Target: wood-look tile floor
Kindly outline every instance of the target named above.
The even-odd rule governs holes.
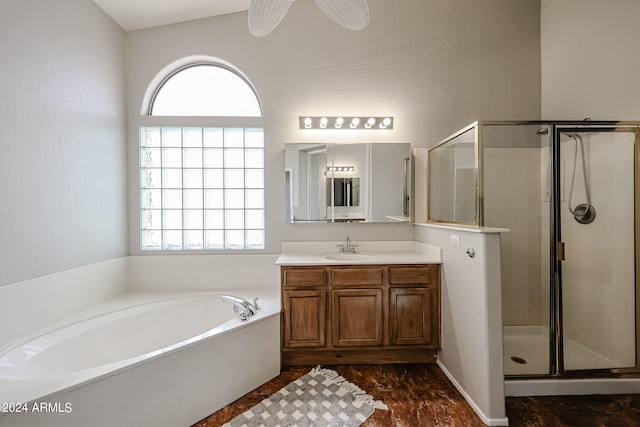
[[[485,426],[469,405],[449,381],[436,364],[419,365],[349,365],[327,366],[389,406],[389,411],[377,410],[364,422],[363,427],[419,427],[442,426],[478,427]],[[507,398],[507,414],[511,427],[564,427],[583,426],[640,427],[640,394],[621,396],[586,396]],[[245,411],[309,371],[313,367],[284,367],[280,375],[191,427],[218,427]]]

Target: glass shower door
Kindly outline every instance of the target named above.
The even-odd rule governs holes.
[[[551,338],[553,334],[550,323],[550,259],[549,246],[551,177],[550,160],[550,126],[537,124],[490,124],[482,126],[483,164],[483,186],[484,226],[510,229],[501,235],[501,265],[504,371],[506,376],[544,376],[551,374]]]
[[[559,139],[559,163],[560,177],[556,216],[559,220],[557,231],[560,243],[557,247],[560,309],[558,316],[562,332],[558,336],[561,351],[557,363],[560,369],[566,371],[625,368],[636,366],[636,344],[635,225],[634,208],[636,141],[636,128],[559,128],[557,135]]]

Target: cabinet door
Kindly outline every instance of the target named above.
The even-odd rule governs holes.
[[[325,343],[326,303],[326,292],[323,290],[308,290],[303,291],[284,291],[283,335],[284,347],[323,347]]]
[[[332,290],[332,340],[334,346],[369,346],[382,344],[383,328],[382,289],[366,289],[352,290]]]
[[[391,288],[390,293],[390,342],[394,345],[406,345],[431,344],[432,331],[431,318],[431,309],[433,296],[431,288]]]

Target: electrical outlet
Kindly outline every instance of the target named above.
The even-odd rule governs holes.
[[[460,236],[456,235],[451,235],[451,245],[456,246],[460,246],[461,244],[460,240]]]

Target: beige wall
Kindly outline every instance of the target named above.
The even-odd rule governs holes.
[[[190,55],[201,55],[221,58],[242,70],[256,87],[263,105],[266,151],[267,252],[279,253],[281,240],[353,239],[413,239],[413,230],[408,224],[380,224],[293,225],[285,223],[284,178],[284,142],[408,142],[419,148],[431,145],[476,119],[537,119],[540,111],[539,0],[469,0],[439,1],[407,0],[398,1],[370,0],[371,24],[360,32],[347,31],[330,20],[310,1],[296,1],[278,28],[266,38],[254,38],[248,33],[246,12],[127,33],[127,90],[128,108],[130,253],[140,254],[137,230],[139,226],[137,178],[137,133],[144,94],[150,81],[167,65]],[[391,115],[395,117],[394,130],[377,133],[346,132],[341,134],[297,130],[299,115],[326,115]]]
[[[3,1],[0,16],[1,85],[0,128],[0,286],[127,255],[125,108],[125,33],[97,5],[87,0],[33,1]]]
[[[589,117],[595,120],[640,120],[640,56],[636,55],[640,31],[638,20],[640,16],[640,3],[636,0],[541,0],[542,117],[546,119],[581,119]]]

